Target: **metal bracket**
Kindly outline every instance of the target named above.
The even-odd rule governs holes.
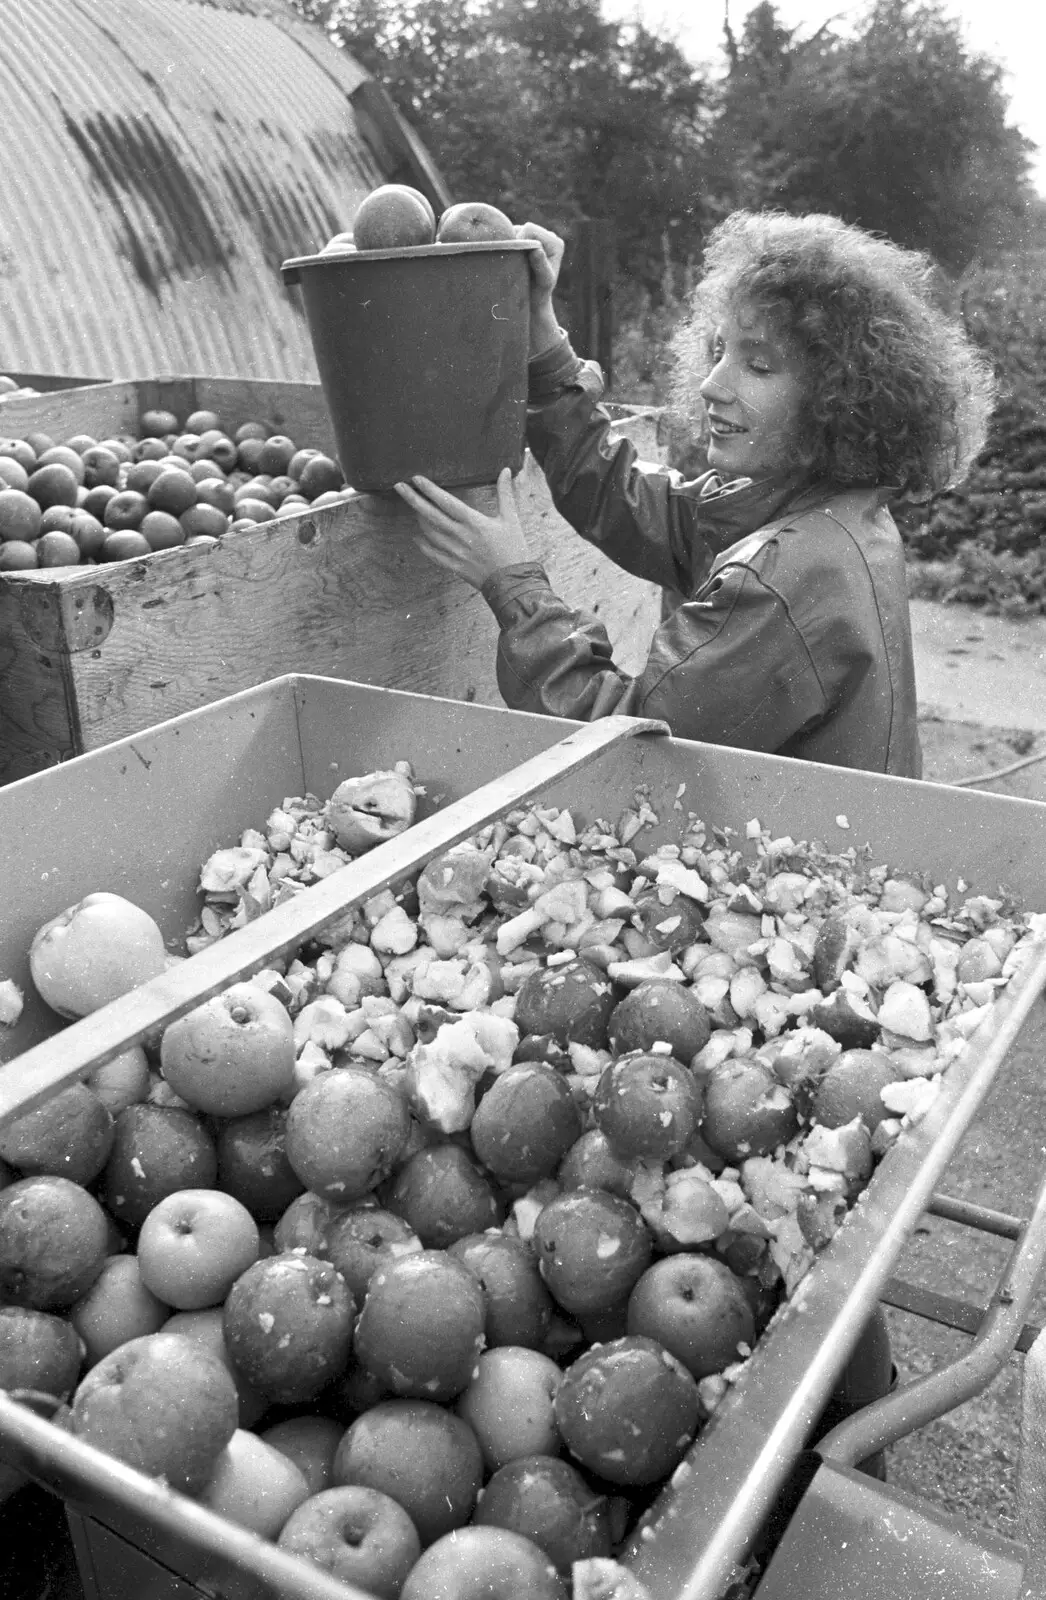
[[[1038,1331],[1023,1322],[1046,1258],[1046,1179],[1044,1175],[1030,1218],[1024,1225],[1019,1220],[936,1194],[928,1209],[935,1214],[1017,1240],[986,1310],[977,1317],[972,1347],[957,1360],[923,1378],[900,1386],[891,1394],[865,1408],[821,1439],[813,1448],[824,1460],[851,1466],[957,1407],[988,1386],[1012,1353],[1027,1337],[1026,1349]],[[899,1289],[931,1308],[956,1315],[952,1326],[963,1326],[978,1314],[976,1307],[900,1283]],[[932,1320],[948,1321],[945,1314]]]

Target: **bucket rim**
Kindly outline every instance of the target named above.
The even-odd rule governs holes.
[[[453,255],[471,255],[489,253],[514,253],[534,251],[541,248],[539,241],[528,239],[458,242],[362,251],[350,250],[319,253],[289,258],[282,263],[281,270],[286,280],[294,281],[301,269],[307,268],[381,261],[446,257]]]

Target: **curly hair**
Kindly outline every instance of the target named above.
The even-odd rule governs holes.
[[[672,339],[672,403],[692,421],[704,421],[695,388],[712,368],[712,333],[725,312],[748,306],[769,319],[776,332],[800,357],[805,391],[799,455],[814,477],[840,483],[884,486],[911,495],[927,495],[957,480],[982,446],[995,391],[989,366],[961,329],[932,300],[934,268],[931,259],[827,215],[796,216],[768,211],[734,213],[713,231],[706,246],[703,275],[692,295],[688,317]]]

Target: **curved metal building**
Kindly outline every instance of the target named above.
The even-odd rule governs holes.
[[[0,370],[136,377],[171,371],[290,380],[315,379],[315,365],[296,291],[283,288],[278,269],[284,257],[316,250],[347,223],[367,189],[395,177],[418,183],[445,204],[439,176],[382,91],[352,59],[278,0],[12,0],[4,5],[0,63]]]

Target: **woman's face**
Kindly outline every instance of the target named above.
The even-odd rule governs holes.
[[[709,421],[708,462],[723,477],[747,476],[760,481],[782,481],[795,475],[799,467],[800,421],[805,400],[800,361],[765,316],[752,308],[742,306],[724,314],[713,335],[713,368],[699,388]]]

